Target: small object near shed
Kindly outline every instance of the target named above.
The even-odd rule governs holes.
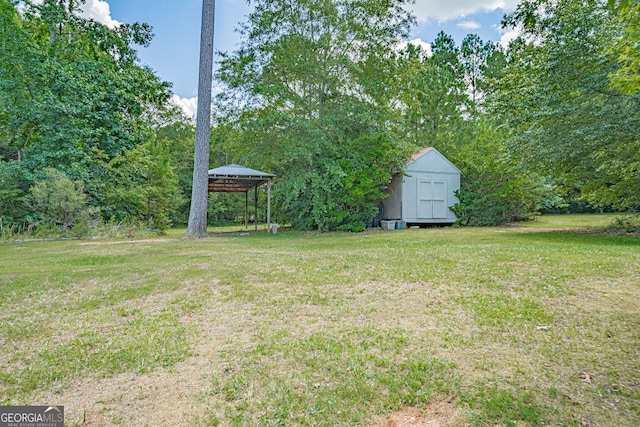
[[[455,222],[457,216],[448,208],[459,201],[454,194],[460,187],[461,171],[433,147],[428,147],[418,153],[414,154],[403,169],[403,174],[399,174],[393,177],[391,182],[387,189],[388,197],[383,200],[380,214],[381,219],[402,220],[406,222],[407,226],[426,224],[451,224]]]

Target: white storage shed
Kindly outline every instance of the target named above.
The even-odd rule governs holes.
[[[460,188],[461,171],[433,147],[428,147],[412,156],[404,168],[404,175],[400,174],[394,176],[387,190],[388,196],[382,203],[380,215],[381,219],[402,220],[408,225],[435,224],[451,224],[455,222],[457,216],[448,208],[459,201],[453,193]]]

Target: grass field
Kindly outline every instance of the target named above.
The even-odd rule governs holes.
[[[612,219],[608,215],[545,216],[519,226],[492,228],[436,228],[350,234],[307,234],[280,230],[275,236],[264,233],[217,235],[203,240],[184,240],[182,229],[156,239],[96,241],[49,241],[0,244],[0,405],[50,404],[65,405],[67,425],[179,426],[186,425],[369,425],[407,407],[423,414],[439,403],[448,413],[441,425],[483,425],[640,426],[640,236],[613,236],[587,231]]]

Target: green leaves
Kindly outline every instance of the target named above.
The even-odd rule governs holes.
[[[47,177],[45,170],[52,167],[82,185],[92,205],[104,208],[101,212],[118,221],[129,215],[166,227],[172,204],[167,202],[177,190],[168,156],[157,151],[152,141],[157,127],[168,116],[169,84],[160,80],[151,69],[136,65],[137,55],[133,44],[148,45],[153,35],[148,24],[127,24],[111,29],[97,22],[85,20],[75,14],[77,0],[45,1],[40,4],[26,2],[19,14],[14,1],[0,0],[0,17],[2,40],[0,44],[0,146],[3,153],[13,153],[5,170],[18,169],[22,177],[30,184]],[[102,204],[114,200],[113,193],[126,194],[131,183],[150,183],[130,198],[146,197],[145,203],[133,203],[126,213],[117,203],[106,206]],[[2,208],[0,215],[20,221],[25,221],[29,215]],[[130,163],[118,170],[112,167],[124,158]],[[16,201],[25,194],[23,189],[16,193],[11,185]],[[42,209],[33,204],[31,214]]]
[[[480,226],[494,225],[531,219],[537,211],[544,195],[544,187],[541,179],[536,173],[522,168],[510,158],[507,149],[504,133],[497,129],[493,123],[486,119],[467,124],[471,128],[466,132],[459,132],[456,138],[455,145],[444,150],[450,160],[459,167],[463,174],[461,188],[456,195],[460,201],[451,208],[456,215],[458,223],[463,225]]]
[[[481,100],[483,96],[482,89],[485,85],[485,69],[496,48],[491,42],[483,42],[477,34],[469,34],[463,39],[460,50],[460,61],[464,71],[465,81],[471,93],[471,107],[472,111],[476,110],[477,105]]]
[[[612,52],[628,37],[619,21],[602,4],[570,0],[565,0],[553,5],[547,4],[543,10],[532,10],[543,31],[537,33],[539,38],[535,44],[523,45],[511,50],[508,68],[491,98],[492,112],[508,123],[511,130],[511,150],[530,168],[538,168],[555,177],[569,188],[576,187],[581,189],[582,197],[597,206],[613,206],[619,209],[626,209],[638,204],[640,189],[640,175],[638,171],[640,145],[637,130],[640,125],[640,108],[638,96],[624,94],[611,86],[611,77],[622,72],[617,57]]]
[[[68,179],[65,174],[54,169],[46,169],[46,179],[35,183],[30,190],[30,194],[26,202],[31,206],[38,216],[40,221],[47,226],[57,226],[63,231],[70,229],[79,221],[87,203],[87,199],[81,182],[75,182]]]
[[[626,31],[617,39],[615,44],[610,47],[611,54],[617,57],[619,68],[610,74],[613,86],[619,89],[625,94],[638,94],[640,88],[640,1],[622,0],[617,7],[617,18]],[[609,6],[612,6],[613,1],[609,1]]]
[[[274,190],[277,214],[298,228],[329,230],[341,229],[360,230],[372,219],[376,211],[373,202],[382,196],[381,192],[406,154],[389,137],[387,123],[394,93],[393,84],[396,65],[392,48],[408,30],[411,18],[403,8],[404,0],[300,0],[256,1],[254,12],[243,29],[244,43],[239,51],[223,56],[218,77],[226,82],[240,112],[227,111],[227,117],[241,118],[235,122],[239,140],[244,142],[245,158],[250,162],[279,175]]]

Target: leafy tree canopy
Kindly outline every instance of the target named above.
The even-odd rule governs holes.
[[[512,45],[509,64],[491,100],[492,112],[506,122],[511,130],[511,150],[521,158],[529,168],[539,168],[558,178],[567,189],[579,188],[583,197],[596,205],[625,209],[637,205],[640,199],[640,144],[637,130],[640,125],[640,97],[636,94],[622,93],[611,84],[611,77],[619,74],[621,66],[614,52],[618,45],[627,35],[617,16],[600,3],[577,0],[563,0],[556,2],[523,2],[506,21],[514,24],[522,23],[534,41],[530,44],[519,41]]]
[[[145,179],[173,188],[176,184],[171,175],[172,168],[163,166],[167,158],[154,142],[157,128],[175,119],[177,113],[169,105],[170,85],[160,80],[150,68],[139,65],[135,45],[148,45],[153,37],[150,25],[140,23],[124,24],[112,29],[97,22],[79,17],[76,12],[83,2],[76,0],[45,0],[39,4],[29,1],[21,2],[0,0],[0,147],[5,161],[14,166],[4,165],[5,176],[12,183],[9,191],[16,200],[23,199],[31,184],[44,178],[47,168],[56,169],[70,179],[81,183],[91,205],[103,208],[103,214],[119,216],[117,206],[127,204],[126,198],[112,205],[114,194],[120,188]],[[131,204],[140,207],[133,215],[148,220],[149,210],[156,203],[148,199],[146,204]],[[10,219],[16,221],[29,221],[29,214],[14,209]],[[133,161],[131,167],[117,170],[113,167],[122,157]],[[174,191],[165,187],[165,191],[150,191],[150,197],[165,198]],[[165,177],[150,179],[148,172],[152,169]],[[147,170],[133,165],[148,165]]]
[[[395,47],[407,33],[412,20],[405,8],[405,0],[274,0],[259,0],[242,31],[244,42],[238,51],[223,56],[219,76],[230,88],[226,101],[234,101],[239,109],[237,125],[242,131],[241,141],[252,147],[253,164],[269,169],[281,177],[274,192],[282,217],[300,228],[328,230],[339,229],[361,230],[376,212],[373,202],[383,196],[382,192],[408,153],[389,136],[386,123],[395,94],[393,78],[396,74]]]

